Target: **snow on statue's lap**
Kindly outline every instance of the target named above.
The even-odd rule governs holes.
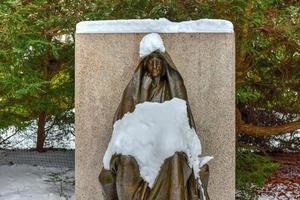
[[[200,141],[194,129],[190,127],[187,112],[186,101],[174,97],[172,100],[161,103],[146,102],[141,104],[138,104],[133,113],[127,113],[122,119],[117,121],[114,125],[112,137],[103,159],[104,164],[104,168],[109,169],[111,157],[115,154],[129,155],[134,157],[139,165],[140,173],[143,179],[149,183],[149,187],[152,187],[162,165],[167,158],[172,156],[177,152],[183,152],[187,155],[189,165],[194,170],[196,177],[199,171],[200,164],[202,165],[201,161],[199,157],[201,154],[201,146]]]

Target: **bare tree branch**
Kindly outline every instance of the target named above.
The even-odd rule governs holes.
[[[286,123],[286,124],[274,126],[268,126],[270,127],[264,126],[257,126],[250,123],[251,124],[247,124],[242,120],[240,111],[237,108],[236,110],[236,126],[237,134],[240,133],[242,133],[253,136],[260,136],[258,137],[267,136],[271,136],[280,135],[295,131],[295,130],[300,129],[300,120]]]

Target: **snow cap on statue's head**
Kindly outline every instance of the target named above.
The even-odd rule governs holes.
[[[165,52],[165,48],[162,39],[158,33],[150,33],[152,34],[148,34],[143,37],[140,43],[140,48],[139,53],[141,58],[146,56],[150,54],[155,51],[159,51],[163,53]]]

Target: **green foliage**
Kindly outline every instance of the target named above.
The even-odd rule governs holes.
[[[0,128],[4,128],[11,125],[22,126],[31,120],[37,119],[40,113],[45,111],[48,117],[56,116],[74,107],[74,40],[73,35],[76,22],[76,16],[71,15],[74,10],[74,4],[69,4],[69,1],[61,1],[57,5],[55,1],[39,0],[30,1],[10,0],[4,0],[0,5],[0,41],[0,96]]]
[[[251,200],[255,198],[255,194],[254,189],[255,186],[259,187],[263,187],[267,178],[272,175],[273,171],[280,167],[280,164],[273,162],[269,157],[263,156],[256,154],[257,150],[253,148],[238,148],[236,156],[236,188],[241,192],[242,198],[240,199],[247,199]]]
[[[2,0],[0,6],[0,123],[0,128],[4,128],[10,125],[24,126],[26,122],[38,118],[40,112],[46,111],[48,117],[53,116],[58,116],[74,107],[74,34],[76,23],[86,20],[145,18],[157,18],[164,17],[174,21],[193,20],[203,18],[218,18],[230,20],[234,25],[236,36],[236,93],[237,102],[242,105],[273,110],[283,113],[300,113],[300,66],[299,38],[300,28],[300,1],[294,0],[287,1],[279,0],[214,0],[190,0],[186,1],[164,0],[87,0],[83,2],[75,0],[60,0],[59,2],[52,0]]]
[[[211,0],[185,1],[179,1],[169,0],[165,1],[153,0],[141,0],[137,1],[127,0],[116,0],[112,1],[102,1],[102,5],[93,7],[102,15],[95,13],[89,15],[89,19],[118,19],[141,18],[157,18],[164,17],[174,21],[190,20],[202,18],[218,18],[230,20],[234,24],[236,36],[236,46],[237,54],[236,71],[237,101],[242,104],[254,107],[275,110],[284,113],[300,113],[300,102],[299,98],[300,88],[300,54],[299,49],[300,41],[299,37],[300,31],[300,2],[295,0],[288,1],[274,0],[267,0],[263,1],[259,0],[230,0],[226,1],[222,0],[210,1]]]
[[[252,88],[248,86],[244,86],[243,88],[240,88],[236,95],[237,95],[237,102],[240,103],[245,103],[254,102],[258,101],[261,97],[262,99],[262,94],[258,91],[253,88]]]

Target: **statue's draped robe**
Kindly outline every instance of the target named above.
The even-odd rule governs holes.
[[[186,155],[182,152],[176,152],[173,156],[165,160],[151,190],[146,182],[142,179],[139,173],[139,167],[135,159],[131,156],[119,155],[114,155],[111,160],[109,171],[103,168],[100,174],[99,179],[103,189],[103,194],[106,200],[196,200],[203,199],[203,192],[208,200],[208,196],[206,191],[207,179],[203,185],[203,190],[198,188],[197,181],[194,177],[193,170],[187,165],[188,161]],[[163,102],[171,99],[175,97],[185,100],[187,103],[187,109],[190,126],[195,129],[194,121],[192,115],[188,102],[186,90],[182,78],[168,54],[164,53],[154,52],[160,54],[163,61],[163,69],[160,81],[156,83],[155,81],[148,83],[146,75],[147,67],[146,65],[149,55],[141,59],[135,72],[131,80],[124,91],[121,102],[115,114],[114,122],[122,118],[128,112],[133,112],[137,104],[147,101],[154,102]],[[204,173],[208,173],[207,169]]]

